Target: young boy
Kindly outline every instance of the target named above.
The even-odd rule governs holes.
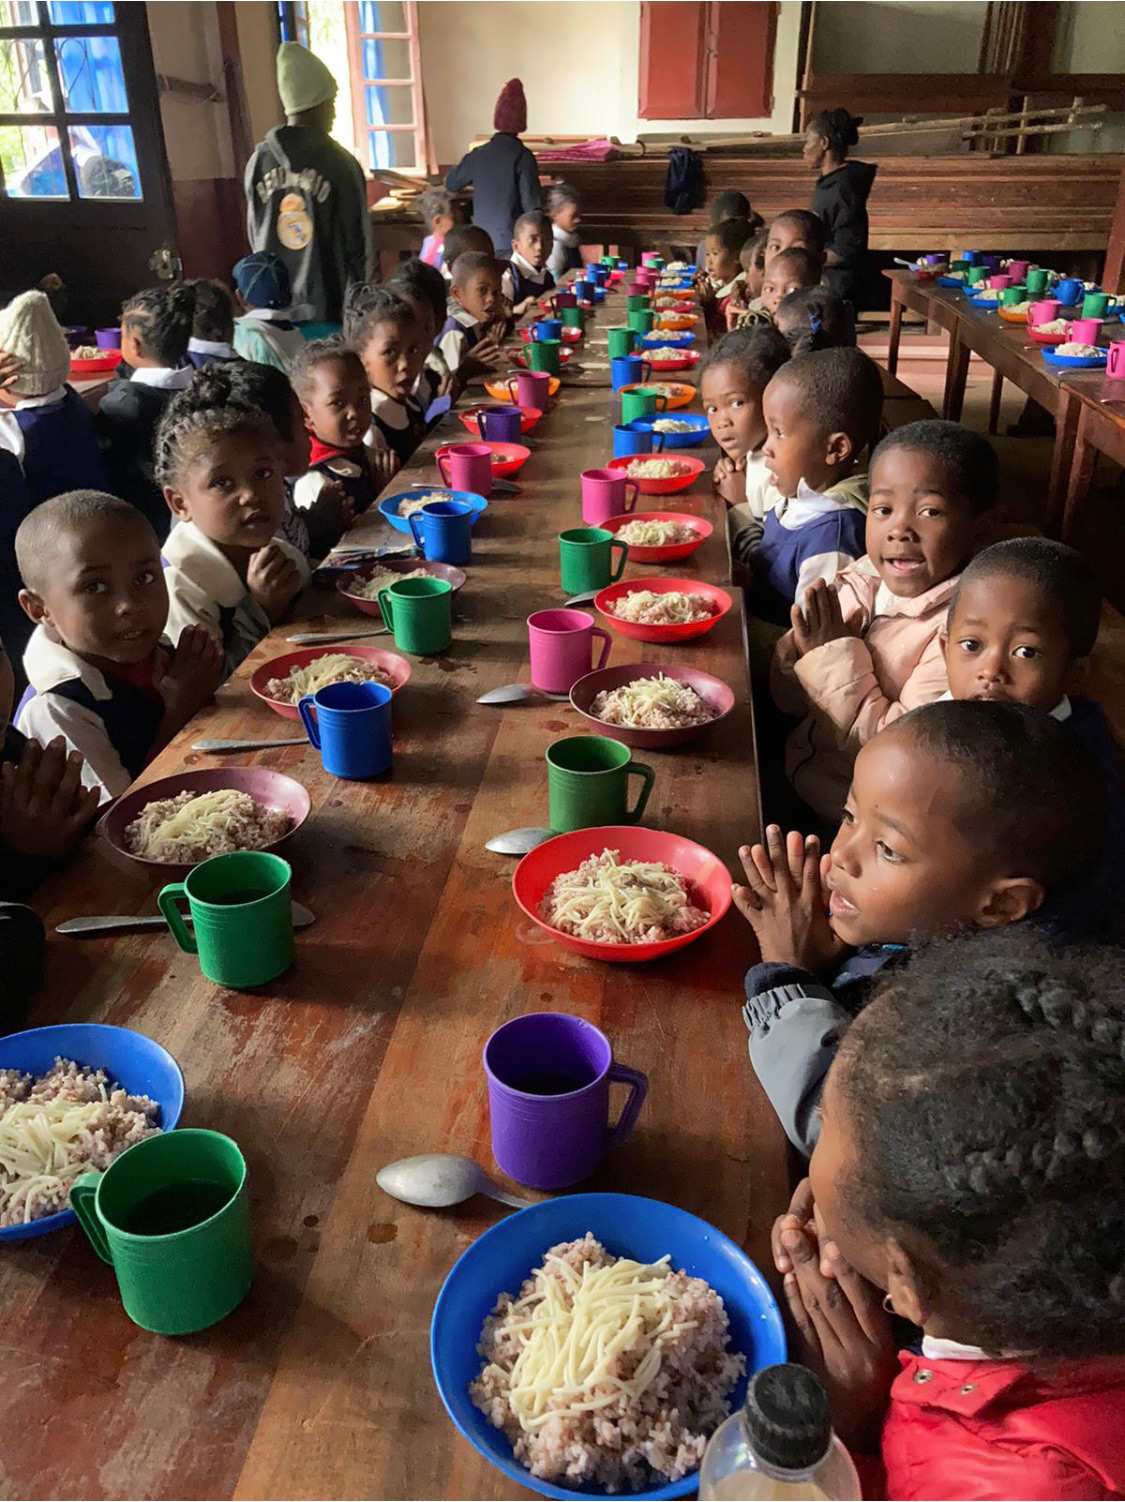
[[[795,248],[806,249],[823,263],[827,242],[825,225],[818,215],[808,210],[794,209],[783,212],[772,221],[767,232],[766,253],[767,262],[775,256]]]
[[[500,265],[492,255],[478,252],[465,252],[458,257],[451,286],[448,316],[438,335],[437,347],[451,372],[457,375],[469,356],[487,341],[486,352],[491,364],[500,358],[495,332],[500,313],[501,279]]]
[[[706,237],[705,267],[696,275],[694,283],[710,336],[717,339],[726,330],[726,310],[732,296],[745,279],[740,257],[743,247],[753,236],[752,226],[748,220],[725,220],[711,228]]]
[[[1105,802],[1088,752],[1055,722],[1024,705],[933,704],[914,711],[878,735],[859,753],[840,831],[823,861],[817,838],[769,828],[766,844],[740,850],[748,885],[734,887],[735,902],[757,936],[762,960],[747,973],[745,1014],[752,1064],[792,1144],[808,1156],[819,1134],[817,1108],[823,1081],[839,1040],[879,970],[928,940],[969,929],[996,928],[1032,917],[1059,938],[1082,937],[1056,921],[1068,885],[1095,871],[1102,838]]]
[[[557,281],[569,272],[579,270],[583,267],[578,230],[582,221],[577,190],[564,181],[549,187],[545,196],[545,210],[552,224],[552,245],[546,266]]]
[[[768,433],[762,450],[768,472],[781,500],[765,516],[760,537],[754,542],[752,529],[738,532],[731,539],[732,555],[752,572],[746,607],[760,620],[782,628],[789,622],[793,604],[816,579],[830,580],[864,551],[867,476],[856,472],[859,457],[877,434],[882,406],[882,380],[874,361],[856,349],[838,349],[801,356],[782,365],[765,390],[762,408]]]
[[[371,391],[363,363],[353,349],[335,340],[310,341],[291,366],[290,381],[303,413],[310,440],[310,451],[305,473],[300,473],[293,488],[293,501],[300,513],[311,514],[326,489],[339,484],[347,498],[349,515],[359,515],[368,510],[376,498],[377,490],[365,441],[372,424]]]
[[[713,487],[734,510],[732,525],[735,531],[748,530],[755,521],[759,537],[764,514],[776,503],[777,493],[773,490],[762,449],[767,433],[761,405],[766,386],[789,358],[788,347],[775,329],[770,325],[738,330],[723,336],[708,352],[701,368],[701,396],[710,431],[723,453],[713,472]]]
[[[35,694],[19,716],[19,730],[45,744],[59,736],[84,759],[83,781],[107,801],[123,793],[157,751],[213,696],[220,677],[221,653],[215,640],[201,626],[186,627],[173,651],[161,643],[170,605],[157,539],[146,519],[126,502],[97,491],[73,491],[41,504],[21,525],[15,542],[23,587],[19,602],[36,627],[25,655],[25,671]]]
[[[230,293],[222,283],[214,279],[200,278],[193,283],[196,297],[192,331],[187,348],[187,359],[194,369],[213,362],[228,363],[239,358],[233,347],[234,329],[234,309]]]
[[[239,303],[244,311],[235,321],[232,341],[235,352],[245,360],[274,366],[284,372],[305,341],[293,318],[291,286],[288,271],[283,261],[271,252],[258,251],[241,259],[234,267],[232,275]]]
[[[528,311],[555,286],[555,279],[546,264],[553,242],[553,233],[550,218],[541,211],[532,211],[519,216],[514,225],[511,260],[503,273],[500,290],[509,301],[517,319]]]
[[[477,225],[455,224],[445,237],[441,273],[447,284],[451,282],[453,268],[461,254],[470,251],[495,256],[489,233]]]
[[[804,249],[795,247],[767,259],[761,297],[761,308],[773,318],[782,300],[793,292],[817,286],[820,282],[822,273],[822,264],[819,258]]]

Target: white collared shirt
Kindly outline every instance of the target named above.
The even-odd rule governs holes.
[[[778,523],[788,530],[798,530],[820,516],[833,512],[855,509],[849,501],[831,493],[816,492],[801,478],[798,484],[796,498],[779,497],[773,509]],[[798,602],[803,600],[805,590],[820,578],[831,583],[842,570],[854,564],[856,560],[851,555],[838,552],[829,552],[806,558],[800,570],[794,599]]]
[[[1068,696],[1064,695],[1060,702],[1049,712],[1049,716],[1063,723],[1070,718],[1073,712],[1071,702]],[[886,613],[880,606],[880,602],[885,586],[881,586],[876,598],[875,614]],[[953,696],[949,689],[941,696],[939,702],[952,702]],[[897,598],[888,591],[888,598],[892,601]]]
[[[721,286],[716,286],[714,277],[710,278],[714,291],[715,299],[720,300],[731,297],[736,286],[742,285],[745,280],[746,272],[740,271],[733,279]]]
[[[136,383],[162,389],[177,391],[186,388],[195,373],[195,368],[190,365],[176,368],[156,367],[139,367],[134,369],[130,379]]]
[[[233,359],[237,357],[231,343],[224,341],[215,341],[193,337],[189,338],[188,349],[189,353],[207,354],[224,359]]]
[[[26,447],[24,431],[14,417],[16,411],[43,407],[65,400],[66,390],[65,386],[61,386],[44,395],[22,397],[11,407],[0,407],[0,450],[13,454],[22,467]]]
[[[509,261],[518,267],[525,279],[534,283],[541,289],[545,288],[550,273],[546,265],[540,268],[533,267],[519,252],[513,251]],[[515,285],[510,269],[505,269],[501,281],[501,290],[510,301],[515,302]]]
[[[436,348],[450,371],[456,371],[466,354],[467,344],[465,333],[461,332],[476,329],[480,322],[470,314],[455,300],[450,299],[448,306],[448,315],[457,321],[459,327],[448,331],[440,337]],[[372,392],[373,402],[376,395]]]

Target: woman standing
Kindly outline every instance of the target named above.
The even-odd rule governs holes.
[[[511,253],[514,222],[522,214],[542,207],[536,157],[518,138],[527,128],[527,104],[521,80],[513,79],[506,83],[497,101],[494,113],[494,135],[487,143],[469,152],[447,175],[445,187],[452,192],[472,186],[473,192],[473,224],[485,229],[491,237],[497,256],[507,261]]]
[[[809,208],[823,220],[827,237],[825,283],[856,308],[863,295],[869,231],[867,201],[877,169],[874,164],[848,160],[848,148],[857,144],[861,117],[852,117],[844,108],[816,113],[809,123],[802,152],[803,163],[818,174]]]

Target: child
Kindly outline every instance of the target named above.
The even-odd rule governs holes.
[[[797,355],[821,349],[853,347],[855,343],[854,321],[847,307],[836,293],[821,285],[796,290],[787,294],[779,304],[774,315],[774,322],[789,344],[792,354]]]
[[[230,369],[232,401],[259,409],[269,417],[278,437],[278,454],[284,478],[286,501],[285,513],[278,535],[308,558],[321,558],[338,542],[352,519],[353,504],[339,478],[321,475],[311,503],[300,509],[295,499],[296,488],[311,469],[312,442],[302,406],[288,378],[274,366],[238,361]]]
[[[514,315],[518,318],[535,306],[536,302],[555,287],[555,278],[547,266],[547,258],[553,242],[553,233],[550,218],[540,210],[523,213],[514,223],[511,258],[503,273],[500,290],[509,300]]]
[[[746,607],[760,620],[781,628],[790,621],[793,604],[815,580],[830,580],[863,552],[867,479],[856,471],[858,458],[877,433],[882,404],[882,382],[876,364],[858,350],[829,350],[801,356],[782,365],[765,390],[762,407],[768,434],[762,450],[768,474],[781,499],[766,514],[757,538],[753,527],[739,528],[731,538],[732,558],[752,572]]]
[[[769,827],[766,844],[740,850],[748,885],[733,888],[735,902],[757,935],[762,961],[747,973],[745,1014],[752,1064],[791,1142],[807,1155],[817,1137],[820,1088],[841,1034],[865,999],[873,974],[920,944],[967,929],[1000,927],[1036,915],[1036,924],[1062,939],[1084,936],[1071,894],[1097,870],[1106,806],[1089,754],[1061,725],[1023,705],[932,703],[897,721],[865,745],[856,760],[842,824],[823,863],[819,839]]]
[[[551,222],[553,243],[546,265],[557,283],[569,272],[580,270],[583,266],[578,229],[581,223],[580,205],[577,190],[564,181],[547,188],[544,207]]]
[[[725,335],[709,350],[701,368],[701,395],[710,430],[722,453],[713,472],[714,489],[735,509],[748,527],[753,519],[759,524],[778,497],[771,484],[762,449],[767,434],[761,403],[766,386],[789,357],[787,346],[771,325],[741,330]]]
[[[122,794],[152,758],[212,696],[219,681],[220,653],[206,632],[194,627],[176,631],[175,651],[161,644],[170,608],[158,541],[148,521],[130,504],[106,494],[89,490],[69,492],[44,503],[22,522],[15,542],[23,587],[19,602],[36,627],[25,655],[25,670],[34,694],[19,714],[19,730],[45,744],[59,736],[83,759],[82,780],[105,802]]]
[[[501,268],[492,256],[476,252],[466,252],[459,257],[452,281],[448,316],[439,334],[437,346],[451,372],[458,375],[470,354],[483,347],[488,365],[495,364],[501,357],[495,331],[500,313]]]
[[[193,283],[196,297],[192,331],[187,348],[187,359],[195,369],[212,362],[228,363],[238,358],[232,344],[234,336],[234,309],[230,293],[222,283],[214,279],[200,278]]]
[[[798,290],[815,287],[821,282],[822,264],[819,258],[798,246],[767,259],[761,297],[761,309],[771,316],[775,315],[782,300],[787,296]]]
[[[448,284],[452,279],[452,270],[459,256],[468,251],[472,251],[494,256],[494,249],[488,232],[481,227],[473,225],[455,224],[445,237],[443,263],[440,269],[444,279]]]
[[[826,1083],[820,1139],[806,1180],[773,1230],[774,1254],[797,1335],[789,1356],[821,1374],[831,1395],[832,1421],[844,1444],[882,1460],[864,1495],[893,1498],[1120,1498],[1125,1492],[1122,1246],[1125,1241],[1125,1150],[1121,1047],[1125,1007],[1119,950],[1056,951],[1016,931],[941,944],[896,975],[850,1029]],[[922,1328],[921,1348],[898,1350],[891,1312]]]
[[[428,231],[421,249],[420,258],[423,263],[440,271],[444,263],[443,252],[445,238],[456,222],[453,211],[453,198],[444,188],[434,187],[425,190],[420,196],[419,208]]]
[[[782,213],[771,222],[767,234],[766,257],[767,262],[775,256],[795,248],[805,249],[820,260],[823,265],[827,241],[826,226],[816,213],[802,209],[792,209]]]
[[[952,422],[929,420],[906,425],[884,438],[871,460],[865,558],[843,572],[833,586],[820,583],[800,594],[792,612],[793,629],[778,643],[771,676],[774,696],[782,709],[806,716],[786,747],[786,770],[799,796],[824,820],[838,818],[856,751],[883,727],[915,707],[938,698],[947,688],[940,636],[959,575],[977,545],[984,522],[996,499],[997,459],[986,439]],[[835,350],[796,358],[786,370],[805,362],[865,357],[852,350]]]
[[[763,314],[761,307],[761,296],[765,272],[765,254],[768,232],[763,230],[743,245],[738,258],[744,274],[743,281],[735,286],[726,308],[725,315],[728,330],[768,321],[768,315]]]
[[[762,226],[764,221],[752,208],[748,196],[737,190],[723,190],[716,195],[710,204],[708,230],[728,219],[742,220],[750,223],[755,234]],[[706,256],[706,234],[698,244],[695,259],[696,266],[701,269],[705,266]]]
[[[201,624],[221,643],[224,677],[228,675],[285,614],[309,575],[303,554],[276,536],[284,518],[285,494],[275,429],[264,413],[232,401],[232,377],[222,367],[207,367],[195,373],[190,386],[170,403],[158,431],[157,472],[168,506],[178,522],[164,546],[169,597],[169,630],[176,633],[189,624]]]
[[[338,340],[310,341],[291,368],[291,381],[311,440],[308,460],[293,489],[294,504],[319,537],[319,522],[316,513],[327,490],[323,506],[330,528],[336,512],[342,531],[345,518],[332,498],[342,489],[347,501],[347,519],[364,513],[374,502],[380,490],[371,470],[371,453],[365,442],[372,426],[371,392],[362,362],[353,349]]]
[[[725,220],[711,228],[706,237],[705,268],[696,274],[694,285],[702,307],[708,331],[712,338],[719,338],[726,328],[726,308],[736,288],[742,284],[745,276],[740,260],[741,249],[753,235],[752,227],[747,220]]]
[[[427,352],[421,328],[409,305],[388,288],[377,288],[358,306],[348,311],[344,335],[361,360],[370,388],[372,420],[365,442],[377,487],[379,490],[414,452],[426,431],[425,414],[414,392]]]
[[[173,393],[184,389],[193,376],[193,367],[185,361],[193,323],[196,295],[194,287],[169,282],[136,294],[124,305],[122,319],[122,356],[131,373],[128,377],[114,379],[102,401],[95,423],[112,492],[129,501],[145,514],[161,540],[168,532],[169,516],[154,474],[154,448],[157,428]]]
[[[241,259],[233,269],[232,275],[239,303],[245,312],[235,320],[233,342],[234,351],[245,360],[274,366],[283,372],[304,344],[304,337],[292,318],[290,277],[284,262],[272,252],[258,251]]]

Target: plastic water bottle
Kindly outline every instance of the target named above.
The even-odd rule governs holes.
[[[750,1381],[743,1410],[729,1417],[711,1437],[701,1464],[699,1491],[701,1502],[727,1498],[737,1502],[781,1502],[785,1499],[829,1499],[833,1502],[855,1502],[862,1497],[859,1479],[846,1447],[833,1434],[827,1394],[817,1376],[797,1364],[776,1364],[757,1372]]]

